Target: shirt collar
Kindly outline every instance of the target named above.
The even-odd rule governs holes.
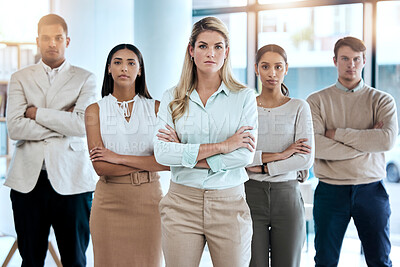
[[[40,62],[44,69],[46,73],[50,73],[54,71],[59,72],[60,72],[65,65],[66,64],[66,60],[64,60],[64,61],[59,67],[55,68],[53,68],[53,69],[42,61],[42,60],[41,58]]]
[[[357,86],[354,88],[350,90],[344,86],[339,82],[339,80],[337,81],[335,86],[339,89],[344,91],[347,92],[355,92],[363,88],[364,87],[364,83],[363,79],[361,79]]]

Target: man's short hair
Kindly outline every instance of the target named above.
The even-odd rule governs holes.
[[[337,59],[338,49],[344,46],[349,46],[353,51],[358,52],[362,52],[363,54],[364,59],[365,59],[366,47],[363,41],[354,37],[349,36],[342,38],[337,41],[334,48],[334,53],[335,59]]]
[[[67,37],[68,35],[68,29],[67,25],[65,21],[62,17],[55,14],[49,14],[45,16],[44,16],[39,20],[38,27],[38,36],[40,33],[40,31],[43,26],[50,25],[61,25]]]

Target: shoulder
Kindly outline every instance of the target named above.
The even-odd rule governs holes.
[[[291,104],[295,106],[296,107],[303,109],[305,109],[303,108],[309,109],[309,105],[307,101],[302,99],[294,98],[291,99]]]
[[[90,116],[97,115],[98,117],[99,111],[99,104],[97,103],[93,103],[91,104],[86,108],[85,112],[85,116]]]
[[[42,68],[43,67],[38,64],[34,64],[36,65],[31,65],[23,68],[13,73],[11,76],[13,78],[25,77],[27,73],[29,73],[35,71],[40,68]]]
[[[308,102],[328,96],[332,94],[334,90],[335,85],[334,84],[330,86],[323,89],[322,89],[310,94],[307,98],[307,100]]]
[[[392,95],[388,93],[377,89],[367,85],[365,87],[366,91],[370,96],[372,98],[373,102],[380,104],[385,103],[395,103],[395,101]]]
[[[163,96],[161,102],[171,102],[173,100],[175,91],[176,89],[175,85],[174,87],[171,88],[166,90],[163,94]]]
[[[87,80],[89,77],[94,79],[95,77],[95,75],[91,72],[83,68],[77,66],[71,65],[70,64],[69,69],[73,74],[80,76],[78,77],[85,77]]]

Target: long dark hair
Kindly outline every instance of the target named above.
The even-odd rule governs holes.
[[[270,44],[262,47],[257,51],[256,58],[256,63],[258,67],[259,61],[260,61],[262,56],[267,52],[271,52],[278,53],[284,60],[287,65],[287,55],[284,49],[281,47],[275,44]],[[283,82],[281,86],[281,91],[284,96],[289,96],[289,90],[285,84]]]
[[[109,74],[108,68],[111,63],[112,58],[115,53],[120,50],[128,49],[135,53],[138,58],[139,62],[139,66],[141,70],[141,75],[136,77],[135,86],[135,93],[149,99],[153,99],[148,91],[145,79],[145,71],[143,58],[141,53],[138,48],[133,45],[129,44],[119,44],[110,51],[106,62],[103,82],[102,89],[102,97],[106,96],[113,93],[114,85],[114,81],[111,74]]]

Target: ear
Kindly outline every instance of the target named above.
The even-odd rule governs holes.
[[[70,42],[70,37],[66,37],[66,47],[68,47]]]
[[[225,59],[227,58],[229,53],[230,47],[228,46],[226,49],[225,56],[224,60]]]
[[[189,42],[188,46],[188,50],[191,57],[194,57],[194,48]]]
[[[333,57],[333,61],[335,66],[337,67],[337,61],[336,57]]]
[[[108,68],[108,74],[112,75],[111,74],[111,68],[109,63]]]
[[[287,75],[288,71],[288,63],[286,63],[286,64],[285,68],[286,66],[285,74],[283,75]]]
[[[258,66],[256,63],[254,66],[256,75],[259,76],[258,67]]]
[[[38,49],[39,47],[39,37],[36,37],[36,42]]]

